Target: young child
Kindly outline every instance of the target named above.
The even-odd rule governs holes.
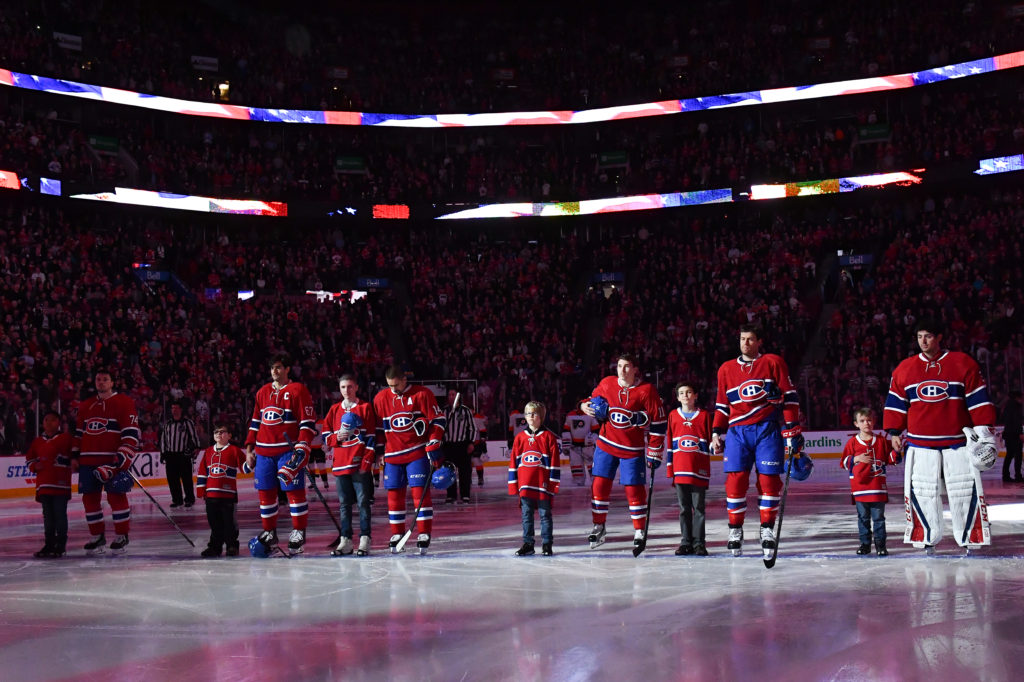
[[[669,449],[667,467],[667,475],[674,483],[680,508],[681,545],[675,550],[676,555],[708,556],[705,544],[705,498],[710,478],[710,415],[696,406],[697,392],[692,383],[682,382],[675,386],[675,395],[681,406],[668,415],[667,440]]]
[[[239,551],[239,531],[236,518],[237,490],[236,476],[245,461],[245,452],[230,443],[231,434],[228,425],[217,424],[213,433],[215,444],[204,451],[198,466],[196,490],[197,497],[205,498],[207,518],[211,528],[211,533],[208,547],[200,553],[204,557],[220,557],[224,545],[228,556],[237,556]]]
[[[552,500],[559,488],[560,478],[559,460],[560,456],[558,436],[543,426],[546,413],[545,405],[536,401],[530,401],[525,407],[526,429],[518,433],[513,439],[508,477],[508,490],[510,495],[519,495],[523,527],[523,546],[515,553],[519,556],[535,555],[534,520],[534,511],[539,510],[543,556],[551,556],[553,541]]]
[[[860,431],[846,443],[840,465],[849,471],[852,499],[857,509],[860,545],[856,552],[859,556],[871,553],[872,529],[873,525],[875,548],[879,556],[887,556],[884,508],[888,498],[886,483],[886,465],[900,463],[899,453],[894,452],[888,440],[874,433],[874,412],[869,408],[861,408],[854,411],[854,426]]]
[[[60,432],[61,423],[59,414],[50,410],[44,415],[42,423],[43,433],[32,441],[26,454],[27,466],[36,477],[36,499],[42,506],[44,526],[44,547],[33,555],[37,558],[59,558],[65,554],[68,528],[67,513],[67,504],[71,494],[71,469],[70,456],[73,440],[71,433]]]

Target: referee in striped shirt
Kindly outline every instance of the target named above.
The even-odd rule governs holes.
[[[473,442],[478,438],[472,410],[463,404],[453,410],[453,406],[457,391],[449,389],[447,406],[445,412],[447,422],[442,444],[442,450],[446,459],[455,465],[457,472],[457,481],[448,488],[446,502],[453,503],[459,495],[463,503],[469,503],[472,474],[471,458],[473,451]]]
[[[192,474],[193,456],[200,447],[195,425],[191,419],[183,416],[181,403],[177,400],[171,404],[171,419],[163,425],[159,437],[160,461],[164,464],[172,500],[171,508],[181,507],[183,503],[186,508],[191,508],[195,501]]]

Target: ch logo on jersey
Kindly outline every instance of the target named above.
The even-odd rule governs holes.
[[[763,380],[749,380],[740,385],[738,392],[741,402],[757,402],[767,397],[767,393],[765,389]]]
[[[219,465],[213,465],[208,467],[209,475],[212,476],[222,476],[226,474],[226,467],[218,464]]]
[[[614,407],[609,410],[608,421],[616,428],[623,429],[632,426],[633,414],[631,411],[618,407]]]
[[[541,457],[536,454],[532,453],[525,453],[522,457],[521,462],[523,466],[539,466],[541,462]]]
[[[107,430],[107,419],[101,418],[92,418],[85,421],[85,432],[94,435],[105,433]]]
[[[684,452],[699,452],[699,441],[696,439],[688,437],[683,437],[678,439],[677,444],[677,450]]]
[[[414,421],[414,414],[407,412],[401,412],[393,415],[390,419],[390,426],[392,431],[401,432],[405,432],[410,430]]]
[[[939,402],[945,400],[948,396],[948,383],[943,381],[934,380],[930,380],[919,383],[917,387],[917,394],[920,400],[927,402]]]
[[[261,419],[263,424],[272,425],[283,423],[283,410],[277,407],[266,407],[261,414]]]

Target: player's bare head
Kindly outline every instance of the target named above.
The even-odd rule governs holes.
[[[628,386],[635,382],[640,370],[638,357],[631,353],[620,353],[617,357],[616,369],[618,378],[621,382]]]
[[[386,382],[393,393],[400,394],[405,391],[408,381],[404,370],[400,365],[394,364],[386,368],[385,375]]]
[[[755,324],[744,324],[739,327],[739,343],[741,354],[749,358],[753,358],[759,353],[762,340],[762,331],[760,326]]]
[[[542,423],[546,415],[546,407],[541,401],[530,401],[525,404],[524,411],[525,416],[529,418],[532,415],[536,415]]]
[[[932,354],[938,352],[941,348],[943,330],[943,326],[937,320],[931,319],[922,319],[914,326],[916,339],[921,351],[927,354]]]
[[[280,365],[285,368],[290,368],[292,365],[292,360],[288,354],[284,353],[278,353],[271,356],[269,360],[268,366],[272,368],[276,365]]]
[[[105,367],[101,367],[94,372],[94,381],[96,389],[100,393],[105,393],[111,391],[113,387],[115,378],[115,374],[112,369]]]
[[[287,382],[292,361],[288,354],[280,353],[272,356],[269,361],[269,367],[273,381],[280,384]]]
[[[55,433],[60,427],[61,421],[61,417],[56,411],[50,410],[43,415],[42,422],[42,426],[45,433]]]
[[[853,416],[854,424],[857,425],[863,421],[868,421],[873,422],[875,418],[874,411],[868,407],[861,407],[853,411]]]

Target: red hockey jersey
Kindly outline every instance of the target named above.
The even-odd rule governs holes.
[[[652,455],[661,457],[667,425],[662,401],[651,384],[643,382],[627,388],[620,387],[617,376],[609,376],[602,380],[594,390],[591,397],[601,396],[609,403],[609,418],[600,426],[597,444],[602,450],[616,457],[629,459],[644,455],[645,445]],[[638,417],[638,413],[646,413],[646,423]]]
[[[773,354],[762,354],[750,362],[743,360],[742,356],[726,362],[720,367],[717,377],[718,385],[713,428],[716,433],[724,433],[729,426],[754,424],[769,420],[777,420],[780,406],[784,423],[798,423],[800,418],[799,396],[790,378],[787,365],[780,356]]]
[[[35,474],[36,500],[41,496],[57,496],[70,497],[72,480],[70,461],[73,439],[70,433],[58,433],[49,438],[44,434],[33,439],[26,453],[26,463]]]
[[[370,470],[375,456],[374,450],[377,422],[371,403],[358,401],[350,409],[346,409],[341,401],[331,406],[324,421],[324,439],[326,444],[332,448],[333,456],[332,473],[336,476],[351,474],[361,470],[365,472]],[[364,425],[358,431],[352,433],[346,438],[342,439],[337,433],[341,426],[341,419],[348,411],[358,415]]]
[[[964,352],[946,351],[934,360],[930,360],[922,353],[904,360],[894,369],[883,415],[883,428],[887,431],[907,431],[906,442],[917,447],[939,448],[963,445],[966,441],[961,429],[965,426],[985,425],[992,426],[995,422],[996,414],[978,364]]]
[[[403,394],[397,395],[389,388],[381,390],[374,398],[373,410],[379,420],[378,428],[383,431],[384,443],[384,461],[396,464],[405,464],[425,456],[425,447],[430,441],[441,442],[446,426],[445,413],[439,408],[431,391],[423,386],[409,384]]]
[[[508,490],[510,495],[539,499],[549,499],[558,492],[560,483],[560,469],[559,465],[560,453],[558,439],[552,431],[542,427],[536,432],[531,432],[528,428],[515,436],[511,451],[508,478]]]
[[[248,433],[245,442],[246,446],[254,445],[256,455],[277,456],[295,449],[308,455],[311,443],[316,435],[316,417],[311,396],[303,383],[291,382],[276,390],[273,383],[265,384],[257,393]]]
[[[112,465],[122,471],[129,468],[139,446],[141,435],[134,401],[124,394],[114,393],[105,400],[95,397],[86,400],[79,409],[73,446],[73,456],[78,457],[81,464],[93,466]]]
[[[216,445],[209,447],[204,450],[197,468],[196,495],[200,497],[237,500],[237,474],[246,458],[244,452],[232,443],[219,450]]]
[[[875,435],[870,442],[863,441],[859,432],[846,443],[839,466],[849,471],[852,498],[852,502],[889,502],[886,483],[886,465],[894,465],[900,462],[899,454],[893,451],[890,443],[886,438]],[[872,459],[872,464],[857,463],[853,460],[859,455],[869,455]]]
[[[709,413],[698,408],[688,419],[679,407],[669,413],[667,437],[669,451],[667,459],[667,475],[677,485],[687,484],[705,488],[709,486],[710,476],[710,455],[711,421]]]
[[[567,413],[563,424],[562,437],[562,445],[571,445],[577,447],[584,447],[592,444],[599,430],[599,426],[597,420],[578,409],[573,409]]]

